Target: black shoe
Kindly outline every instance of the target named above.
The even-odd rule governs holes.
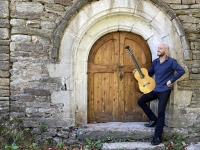
[[[148,124],[144,124],[145,127],[154,127],[156,125],[157,121],[156,120],[154,121],[150,121]]]
[[[152,145],[159,145],[161,142],[161,137],[153,137],[153,138],[151,142]]]

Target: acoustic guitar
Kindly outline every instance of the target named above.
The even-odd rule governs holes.
[[[134,74],[134,76],[138,82],[139,87],[140,91],[144,93],[145,94],[149,93],[150,92],[154,89],[156,84],[154,79],[149,76],[148,73],[147,69],[145,68],[140,68],[131,50],[129,46],[126,46],[125,48],[128,53],[131,57],[135,65],[137,70]]]

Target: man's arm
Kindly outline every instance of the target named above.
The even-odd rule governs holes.
[[[172,68],[176,71],[176,74],[170,79],[171,83],[175,82],[177,80],[184,74],[185,74],[185,71],[182,66],[178,64],[176,60],[174,60],[172,64]]]

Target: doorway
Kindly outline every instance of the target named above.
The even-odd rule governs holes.
[[[136,34],[128,32],[114,32],[105,35],[95,42],[90,52],[88,60],[88,122],[124,122],[122,121],[130,122],[143,122],[148,120],[146,116],[138,105],[137,102],[138,98],[143,94],[139,90],[138,84],[133,76],[132,71],[136,68],[129,54],[125,50],[125,46],[129,45],[140,67],[149,68],[151,64],[151,53],[147,43],[142,37]]]

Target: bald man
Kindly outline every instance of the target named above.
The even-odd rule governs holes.
[[[145,94],[141,97],[139,98],[138,103],[138,104],[142,109],[149,119],[151,121],[147,124],[143,124],[147,127],[152,127],[156,126],[155,129],[154,136],[151,142],[152,145],[157,145],[161,143],[161,139],[163,131],[165,118],[165,111],[168,100],[170,96],[171,91],[173,88],[173,83],[182,76],[185,72],[185,70],[178,64],[176,60],[168,56],[167,54],[169,50],[169,46],[166,44],[162,44],[158,47],[157,54],[158,58],[153,61],[149,71],[148,72],[149,76],[151,76],[155,75],[156,86],[154,90],[152,92]],[[149,102],[154,100],[158,98],[158,116],[155,115],[147,104]],[[134,73],[138,70],[134,69],[133,72]],[[173,73],[176,71],[176,74]]]

